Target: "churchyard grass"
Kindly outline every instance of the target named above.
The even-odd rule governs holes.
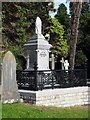
[[[80,106],[68,107],[51,107],[39,106],[33,105],[26,103],[17,103],[13,104],[3,104],[2,107],[3,105],[2,110],[2,117],[5,118],[88,118],[88,107],[84,106]]]

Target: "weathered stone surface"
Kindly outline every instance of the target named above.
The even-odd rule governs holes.
[[[53,106],[62,106],[64,107],[78,105],[83,105],[88,104],[90,103],[89,100],[89,87],[76,87],[72,88],[65,88],[55,89],[51,90],[53,89],[49,89],[41,91],[33,91],[19,90],[19,92],[22,97],[23,98],[27,100],[25,101],[29,100],[28,101],[37,105]],[[72,91],[74,92],[71,92]]]
[[[16,76],[16,62],[15,58],[11,52],[9,50],[5,55],[3,60],[2,71],[2,102],[8,103],[9,102],[10,104],[10,100],[12,102],[17,102],[19,100],[18,85],[17,87]]]

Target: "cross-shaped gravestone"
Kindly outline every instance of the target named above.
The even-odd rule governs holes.
[[[16,80],[16,61],[14,56],[9,50],[5,55],[3,60],[2,69],[2,102],[7,103],[11,103],[16,102],[20,100],[18,90],[18,86]]]
[[[69,65],[68,60],[65,60],[64,65],[66,71],[68,72],[68,69]]]
[[[60,60],[62,68],[63,71],[64,69],[64,59],[63,56],[61,60]]]
[[[54,54],[51,54],[51,59],[50,57],[51,65],[51,69],[54,70],[55,68],[55,59]]]

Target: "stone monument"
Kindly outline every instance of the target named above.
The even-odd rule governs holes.
[[[27,61],[27,66],[26,70],[34,70],[34,64],[38,65],[37,66],[37,70],[49,70],[49,51],[52,46],[52,45],[48,43],[48,42],[42,34],[42,22],[40,18],[38,17],[36,18],[35,29],[35,33],[30,40],[28,40],[26,44],[25,43],[24,47],[26,51]]]
[[[15,58],[11,52],[9,50],[5,55],[3,60],[2,69],[2,102],[7,103],[11,103],[16,102],[20,100],[19,97],[18,88],[16,80],[16,62]]]

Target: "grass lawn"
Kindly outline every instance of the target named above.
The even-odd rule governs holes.
[[[2,107],[3,108],[2,111],[2,117],[5,118],[88,118],[88,108],[83,106],[67,107],[63,108],[65,107],[52,107],[38,106],[25,103],[17,103],[13,104],[3,104]]]

